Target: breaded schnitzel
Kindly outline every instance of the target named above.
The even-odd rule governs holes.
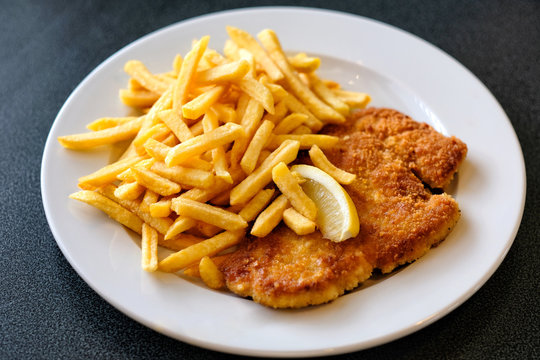
[[[373,269],[388,273],[400,265],[416,260],[448,235],[459,218],[460,214],[457,202],[446,194],[433,194],[423,183],[436,187],[448,185],[466,155],[466,145],[458,139],[445,137],[426,124],[421,124],[394,110],[382,109],[367,109],[355,113],[347,126],[330,126],[323,132],[341,137],[339,146],[326,153],[328,159],[338,167],[358,175],[357,179],[345,188],[353,200],[358,212],[360,223],[360,234],[356,237],[337,244],[323,238],[319,231],[305,236],[298,236],[283,225],[264,238],[248,237],[240,246],[221,266],[229,289],[241,296],[251,297],[257,302],[272,307],[301,307],[329,302],[370,277]]]

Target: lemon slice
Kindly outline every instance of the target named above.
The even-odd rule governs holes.
[[[295,171],[307,180],[301,185],[306,195],[314,201],[318,209],[316,222],[319,227],[323,237],[335,242],[340,242],[358,235],[360,226],[356,208],[350,197],[343,187],[333,178],[323,171],[316,167],[308,165],[296,165],[291,168],[291,171]]]

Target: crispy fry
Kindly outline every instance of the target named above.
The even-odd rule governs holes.
[[[249,50],[253,55],[256,61],[265,71],[271,80],[275,82],[279,81],[283,79],[283,75],[279,69],[258,42],[248,33],[240,29],[230,26],[226,27],[227,32],[234,43],[235,43],[240,47]]]
[[[334,123],[343,123],[345,118],[318,98],[297,76],[289,63],[283,51],[276,35],[272,30],[267,29],[262,31],[257,36],[271,57],[283,73],[286,81],[292,92],[305,103],[310,111],[321,120]]]
[[[308,120],[308,116],[304,114],[298,113],[294,113],[289,115],[279,122],[279,123],[274,130],[274,134],[278,135],[281,134],[286,134],[290,133]]]
[[[218,146],[212,150],[212,158],[214,165],[214,170],[217,177],[224,180],[229,183],[232,183],[232,178],[228,170],[228,165],[225,153],[223,146]],[[205,133],[209,132],[216,129],[219,125],[218,119],[216,114],[212,109],[206,113],[204,117],[201,121]]]
[[[316,228],[316,223],[313,221],[307,218],[298,212],[293,208],[287,208],[283,213],[283,220],[286,225],[298,235],[305,235],[314,232]]]
[[[266,207],[271,200],[273,195],[275,191],[274,189],[263,189],[256,194],[242,209],[238,214],[245,220],[249,222],[256,218],[259,213]]]
[[[348,115],[350,110],[349,106],[343,101],[331,90],[324,83],[315,73],[309,73],[308,76],[312,88],[315,93],[325,102],[332,107],[337,111],[344,116]]]
[[[151,168],[152,171],[161,176],[183,186],[192,187],[203,188],[203,189],[211,187],[215,181],[215,177],[211,172],[183,166],[178,166],[167,167],[165,163],[161,162],[155,162]]]
[[[312,73],[318,69],[321,63],[320,58],[316,57],[310,57],[306,55],[308,54],[303,53],[299,53],[294,56],[288,58],[288,60],[291,65],[296,71],[304,73]]]
[[[323,152],[317,145],[313,145],[309,151],[309,155],[314,165],[330,175],[337,181],[341,184],[350,184],[356,179],[356,175],[345,171],[337,167],[330,162]]]
[[[290,205],[289,201],[285,195],[280,195],[262,212],[258,216],[255,221],[251,230],[251,234],[258,237],[263,237],[269,234],[279,223],[283,217],[283,213],[288,206]]]
[[[274,99],[269,89],[264,85],[251,77],[247,76],[236,83],[242,91],[260,103],[268,113],[273,114],[274,112]]]
[[[136,182],[127,182],[118,186],[115,191],[115,196],[121,199],[133,200],[136,199],[144,193],[145,188]]]
[[[272,181],[272,168],[280,162],[289,163],[296,159],[300,145],[299,141],[288,141],[286,140],[271,154],[266,158],[264,162],[245,179],[242,182],[232,189],[230,199],[231,205],[239,204],[247,202],[269,183]]]
[[[334,136],[318,134],[304,134],[300,135],[290,134],[285,134],[281,135],[272,135],[266,146],[267,149],[274,149],[281,145],[285,141],[290,140],[299,141],[301,149],[310,149],[313,145],[317,145],[323,149],[329,149],[335,146],[338,142],[339,138]]]
[[[225,285],[225,281],[223,273],[219,270],[215,263],[212,261],[210,257],[206,256],[200,260],[199,265],[199,272],[200,276],[203,281],[209,288],[214,289],[222,289]]]
[[[168,217],[172,211],[171,208],[171,199],[167,197],[165,197],[149,206],[149,210],[152,217]]]
[[[148,224],[162,234],[165,234],[173,221],[169,218],[155,218],[151,216],[149,212],[141,210],[139,200],[125,200],[117,198],[114,194],[115,186],[111,184],[109,184],[101,187],[96,190],[99,193],[116,202],[120,205],[133,213],[146,223]]]
[[[142,90],[137,91],[129,89],[119,89],[119,98],[125,105],[138,108],[143,108],[150,107],[159,99],[160,95],[150,91]]]
[[[156,193],[151,190],[147,189],[146,189],[145,193],[141,201],[140,206],[140,210],[146,212],[150,212],[150,207],[153,203],[157,202],[159,198],[159,194]]]
[[[134,173],[137,182],[142,185],[151,190],[163,196],[166,196],[174,194],[179,193],[181,189],[180,185],[165,178],[151,171],[134,167],[131,168]]]
[[[250,99],[242,117],[241,124],[245,132],[244,136],[235,141],[231,151],[231,164],[235,164],[239,163],[251,140],[262,118],[263,113],[263,109],[261,105],[255,99]]]
[[[271,121],[265,120],[259,127],[255,133],[248,146],[240,162],[240,166],[241,166],[245,173],[249,175],[255,168],[261,151],[264,147],[268,141],[271,135],[275,125]]]
[[[337,96],[344,102],[352,108],[364,109],[371,100],[370,96],[368,94],[364,93],[355,92],[338,89],[332,89],[332,92]]]
[[[168,249],[176,251],[179,251],[206,239],[200,237],[189,234],[180,234],[172,239],[165,240],[167,239],[160,239],[159,245]]]
[[[124,68],[125,72],[137,80],[142,86],[151,91],[157,94],[161,95],[168,89],[169,85],[165,82],[161,80],[151,73],[145,66],[142,62],[135,60],[130,60],[125,64]]]
[[[158,113],[157,116],[176,136],[180,141],[185,141],[194,137],[190,129],[184,121],[178,114],[178,113],[173,110],[163,110]]]
[[[144,118],[142,117],[133,121],[115,127],[102,130],[78,134],[57,137],[60,144],[66,148],[78,150],[84,150],[103,145],[109,145],[117,142],[134,138],[140,129]]]
[[[218,146],[227,144],[235,140],[244,135],[244,131],[242,126],[232,123],[227,123],[210,132],[206,133],[185,141],[177,145],[171,149],[165,159],[165,163],[169,166],[177,165]]]
[[[291,134],[295,135],[299,135],[312,134],[312,130],[308,127],[304,125],[302,125],[291,131]]]
[[[211,89],[202,93],[202,94],[182,106],[182,113],[184,118],[191,119],[196,119],[203,115],[219,98],[225,90],[225,86],[216,86]]]
[[[123,159],[108,165],[98,170],[91,174],[82,177],[78,179],[79,183],[79,187],[83,189],[93,189],[104,184],[110,183],[116,180],[116,176],[145,158],[141,156],[137,156],[131,158]]]
[[[142,233],[142,227],[143,223],[141,219],[136,215],[116,202],[100,194],[93,191],[84,190],[71,194],[69,198],[81,201],[91,205],[106,213],[110,217],[121,224],[140,234]]]
[[[162,124],[156,124],[145,131],[134,139],[132,143],[136,150],[139,155],[145,155],[146,151],[143,145],[147,140],[151,138],[159,141],[164,139],[172,132],[166,125]]]
[[[173,102],[173,111],[180,117],[182,107],[185,103],[188,97],[188,90],[191,86],[194,80],[194,76],[196,73],[198,64],[202,57],[205,51],[209,41],[209,36],[205,36],[193,46],[191,51],[186,55],[182,63],[174,89]]]
[[[226,230],[238,230],[247,227],[247,222],[239,215],[212,205],[183,198],[177,198],[172,204],[173,209],[179,216],[185,216],[214,225]]]
[[[241,80],[250,70],[250,64],[244,59],[240,59],[240,60],[227,63],[197,73],[196,78],[197,83],[214,83],[233,82]]]
[[[310,220],[315,221],[317,213],[317,208],[315,204],[304,192],[296,179],[291,173],[285,163],[281,162],[275,166],[272,171],[272,179],[281,192],[287,197],[293,207],[301,214]]]
[[[170,226],[165,235],[165,240],[168,240],[173,238],[179,234],[195,226],[197,221],[193,219],[188,217],[182,216],[178,216],[175,220],[173,224]]]
[[[287,97],[283,98],[282,102],[286,105],[289,110],[294,113],[300,113],[304,114],[308,116],[304,123],[314,132],[318,132],[323,126],[323,122],[318,119],[307,109],[305,105],[301,103],[298,99],[291,94],[290,93]]]
[[[88,130],[97,131],[102,130],[120,125],[137,119],[137,117],[103,117],[105,118],[100,118],[90,123],[86,126]]]
[[[211,238],[188,247],[176,253],[170,255],[166,258],[159,262],[158,266],[161,271],[168,272],[175,272],[187,267],[195,263],[205,256],[212,256],[238,243],[243,237],[246,231],[242,230],[238,230],[234,231],[225,231]]]
[[[157,252],[158,242],[158,232],[146,223],[143,223],[142,228],[141,253],[141,265],[143,270],[150,272],[156,271],[158,267],[158,256]]]

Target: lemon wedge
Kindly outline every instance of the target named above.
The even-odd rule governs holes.
[[[358,235],[360,226],[356,207],[348,194],[342,186],[333,178],[323,171],[316,167],[308,165],[296,165],[291,167],[291,171],[295,171],[307,180],[301,186],[307,196],[311,198],[315,203],[318,209],[316,221],[323,236],[323,237],[335,242],[340,242]]]

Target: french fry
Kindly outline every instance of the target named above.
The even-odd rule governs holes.
[[[87,129],[94,131],[104,130],[105,129],[114,127],[137,119],[137,117],[103,117],[105,118],[100,118],[86,125]]]
[[[191,130],[181,117],[173,110],[163,110],[158,113],[157,116],[176,136],[180,141],[185,141],[193,137]]]
[[[307,218],[298,212],[293,208],[287,208],[283,213],[283,220],[286,225],[298,235],[304,235],[309,234],[315,231],[316,227],[316,223],[313,221]]]
[[[224,180],[229,183],[232,183],[232,177],[228,170],[228,165],[223,146],[219,146],[212,150],[212,158],[214,165],[214,170],[217,177]],[[216,113],[212,110],[211,110],[206,113],[204,117],[201,121],[205,133],[209,132],[216,129],[219,125],[218,120]]]
[[[230,197],[230,204],[232,205],[244,203],[251,199],[258,192],[271,182],[272,178],[272,168],[280,162],[289,163],[296,159],[300,145],[299,141],[284,141],[275,151],[266,158],[264,162],[239,184],[232,189]]]
[[[165,163],[169,166],[177,165],[218,146],[227,144],[235,140],[244,135],[244,131],[242,126],[232,123],[227,123],[214,130],[185,141],[177,145],[171,149],[165,159]]]
[[[221,122],[225,123],[232,122],[236,123],[237,122],[237,118],[235,109],[231,106],[226,104],[217,103],[212,106],[212,110],[217,114]]]
[[[288,61],[293,68],[297,71],[303,73],[312,73],[318,69],[321,63],[320,58],[316,57],[310,57],[306,55],[308,54],[303,53],[299,53],[294,56],[288,57]]]
[[[258,42],[248,33],[240,29],[231,26],[227,26],[226,29],[232,41],[242,48],[246,49],[252,53],[256,61],[266,72],[271,80],[275,82],[279,81],[283,79],[283,75],[279,69]]]
[[[96,191],[101,194],[112,200],[133,213],[146,223],[148,224],[159,232],[164,235],[167,231],[171,225],[173,221],[169,218],[155,218],[151,216],[149,212],[141,210],[140,205],[141,202],[138,200],[126,200],[117,198],[114,194],[115,186],[111,184],[107,184],[97,189]]]
[[[306,126],[307,126],[314,132],[318,132],[323,126],[323,122],[314,116],[306,107],[303,103],[302,103],[295,97],[291,94],[287,95],[282,101],[287,108],[293,113],[301,113],[306,115],[309,117],[305,121]]]
[[[217,290],[223,288],[225,285],[225,281],[223,273],[219,270],[215,263],[212,261],[210,257],[206,256],[200,260],[199,265],[199,272],[200,276],[203,281],[209,288]]]
[[[132,143],[136,150],[139,155],[145,155],[146,151],[143,145],[147,140],[151,138],[159,141],[165,139],[169,135],[171,131],[166,125],[162,124],[156,124],[145,131],[134,139]]]
[[[182,186],[202,188],[204,189],[209,188],[215,183],[215,177],[211,172],[183,166],[177,166],[168,167],[164,162],[156,162],[151,166],[151,171]]]
[[[240,166],[241,166],[245,173],[249,175],[255,169],[261,150],[263,149],[271,135],[275,125],[271,121],[265,120],[259,127],[255,133],[248,146],[240,162]]]
[[[242,209],[238,214],[246,221],[249,222],[256,218],[259,213],[266,207],[271,200],[273,195],[276,191],[273,189],[263,189],[256,194]]]
[[[93,206],[105,213],[114,220],[123,225],[140,234],[142,233],[142,229],[143,221],[136,215],[116,202],[96,192],[87,190],[85,190],[70,194],[69,198],[81,201]]]
[[[290,133],[301,125],[307,121],[308,117],[307,115],[299,113],[292,113],[280,121],[278,125],[274,128],[274,134],[278,135],[281,134],[286,134]]]
[[[185,216],[178,216],[175,220],[173,224],[170,226],[165,235],[165,240],[173,239],[175,237],[179,234],[195,226],[197,222],[193,219]]]
[[[90,190],[102,185],[112,182],[116,180],[116,176],[145,158],[141,156],[137,156],[117,161],[102,168],[96,171],[91,174],[84,176],[78,179],[79,185],[82,189]]]
[[[139,108],[143,108],[150,107],[159,99],[160,95],[150,91],[142,90],[135,91],[130,89],[119,89],[119,97],[122,102],[127,106]]]
[[[247,222],[239,215],[212,205],[183,198],[177,198],[172,204],[173,209],[179,216],[185,216],[214,225],[226,230],[238,230],[247,227]]]
[[[180,68],[177,80],[174,86],[173,103],[173,111],[180,117],[182,107],[185,103],[188,97],[188,91],[194,81],[194,77],[196,73],[198,64],[202,57],[207,47],[209,40],[209,36],[205,36],[195,43],[191,50],[185,57]]]
[[[325,85],[323,81],[319,79],[317,75],[313,73],[308,74],[308,75],[313,91],[325,102],[332,107],[337,111],[344,116],[348,115],[350,110],[349,106],[343,101],[329,88]]]
[[[144,193],[145,188],[136,182],[127,182],[118,186],[115,191],[115,196],[121,199],[133,200],[136,199]]]
[[[195,227],[199,232],[207,238],[209,238],[213,236],[222,231],[223,231],[223,229],[217,226],[201,221],[197,221],[197,223]]]
[[[152,217],[168,217],[172,211],[171,208],[171,199],[167,197],[165,197],[149,206],[149,210]]]
[[[124,68],[125,72],[137,80],[142,86],[151,91],[157,94],[161,95],[168,89],[169,85],[158,78],[149,71],[142,62],[135,60],[130,60],[125,64]]]
[[[345,103],[352,108],[364,109],[371,100],[370,96],[368,94],[343,90],[341,89],[332,89],[332,92],[341,99]]]
[[[243,230],[238,230],[234,231],[225,231],[211,238],[188,247],[176,253],[170,255],[159,262],[158,267],[161,271],[168,272],[175,272],[185,268],[199,261],[203,256],[212,256],[240,242],[246,232]]]
[[[200,237],[189,234],[181,234],[171,239],[166,240],[161,238],[158,244],[161,246],[174,251],[179,251],[205,240],[205,239]]]
[[[250,99],[242,117],[241,124],[245,132],[244,136],[235,141],[231,151],[231,158],[230,160],[231,164],[235,164],[239,163],[251,140],[262,118],[263,112],[263,107],[254,99]]]
[[[178,198],[185,198],[195,200],[195,201],[206,202],[212,199],[221,193],[229,190],[236,184],[242,180],[246,176],[240,167],[235,169],[231,169],[231,175],[233,179],[233,184],[229,183],[221,179],[217,178],[213,186],[207,189],[195,188],[189,190],[181,194]],[[176,200],[177,199],[173,199],[173,205]]]
[[[183,274],[189,276],[195,277],[199,277],[200,278],[199,268],[199,264],[195,264],[188,267],[183,270]],[[219,266],[231,255],[228,253],[220,255],[210,257],[214,263],[219,269]]]
[[[150,207],[153,203],[157,202],[159,198],[159,194],[156,193],[151,190],[147,189],[146,189],[145,193],[141,201],[140,206],[140,210],[146,212],[150,212]]]
[[[158,266],[158,256],[157,252],[158,242],[158,232],[147,224],[143,222],[142,229],[141,252],[141,265],[142,269],[148,272],[153,272],[157,270]]]
[[[296,179],[291,173],[285,163],[281,162],[274,167],[272,171],[272,179],[281,192],[287,197],[293,207],[301,214],[310,220],[315,221],[317,213],[317,208],[315,204],[304,192]]]
[[[174,194],[179,193],[181,189],[180,185],[165,178],[151,171],[143,169],[139,169],[135,167],[131,168],[134,173],[137,182],[142,185],[151,190],[163,196],[166,196]]]
[[[163,143],[151,138],[149,138],[143,145],[147,153],[155,159],[160,160],[164,160],[168,153],[171,148],[172,147],[168,146]]]
[[[314,165],[330,175],[338,182],[341,184],[350,184],[356,179],[356,175],[345,171],[337,167],[329,161],[323,152],[317,145],[313,145],[309,151],[309,155]]]
[[[242,79],[236,83],[243,92],[247,94],[252,98],[259,102],[268,113],[273,114],[274,112],[274,99],[269,89],[264,85],[258,81],[251,77],[247,76]]]
[[[308,149],[315,145],[316,145],[323,149],[329,149],[335,147],[339,141],[339,138],[334,136],[318,134],[304,134],[300,135],[290,134],[285,134],[281,135],[272,135],[267,144],[266,148],[271,150],[275,149],[279,146],[285,141],[291,140],[300,142],[300,149]]]
[[[304,125],[300,125],[300,126],[293,130],[290,134],[297,135],[299,135],[312,134],[312,130],[308,127]]]
[[[112,144],[117,142],[134,138],[140,130],[144,118],[140,117],[133,121],[115,127],[97,131],[63,136],[58,137],[58,140],[62,146],[69,149],[80,150],[84,150],[99,146]]]
[[[285,195],[280,195],[263,211],[258,215],[253,226],[251,230],[251,234],[258,237],[263,237],[269,234],[279,223],[282,220],[285,209],[290,206],[289,201]]]
[[[276,35],[272,30],[267,29],[259,32],[258,37],[261,42],[271,57],[283,73],[286,81],[291,90],[308,108],[315,116],[324,121],[335,123],[343,123],[345,118],[318,98],[298,77],[289,63],[283,51]]]
[[[211,89],[204,92],[200,95],[195,98],[182,106],[182,113],[184,118],[191,119],[196,119],[203,115],[219,98],[225,90],[225,86],[216,86]]]
[[[231,62],[208,69],[204,71],[201,71],[196,74],[196,83],[209,83],[216,84],[214,83],[232,82],[239,81],[249,72],[250,68],[250,64],[245,59],[241,59],[236,61]]]

